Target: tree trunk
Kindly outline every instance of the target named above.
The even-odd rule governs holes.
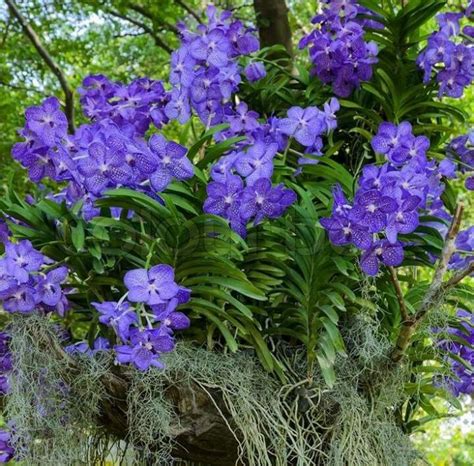
[[[175,433],[176,446],[173,452],[173,456],[183,460],[202,463],[208,465],[231,466],[238,464],[238,441],[233,432],[232,418],[225,406],[219,393],[208,393],[196,384],[183,384],[171,386],[167,389],[165,395],[175,408],[177,422],[175,428]],[[127,418],[127,400],[128,382],[117,373],[109,374],[102,379],[105,388],[109,396],[102,406],[102,414],[100,421],[106,431],[118,438],[125,439],[128,431]]]
[[[221,392],[217,389],[202,386],[197,382],[178,377],[176,382],[163,385],[163,396],[172,408],[174,415],[168,433],[173,440],[173,457],[180,460],[219,466],[240,466],[244,463],[239,462],[239,433],[225,403]],[[129,396],[131,385],[130,376],[124,368],[111,365],[97,380],[101,385],[105,396],[101,398],[97,423],[116,440],[129,440]],[[22,331],[33,337],[37,346],[30,350],[50,354],[63,368],[62,376],[66,386],[73,385],[81,373],[81,367],[77,360],[65,351],[55,332],[36,326],[37,320],[26,321],[27,327],[23,327]],[[144,445],[134,444],[139,449]],[[26,323],[21,321],[20,326]],[[153,447],[147,444],[147,448]],[[12,335],[16,334],[14,329]]]
[[[290,57],[293,57],[292,38],[288,15],[288,9],[285,0],[254,0],[254,6],[261,44],[262,47],[267,47],[275,45],[283,45],[287,51]]]

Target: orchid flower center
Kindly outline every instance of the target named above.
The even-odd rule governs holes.
[[[23,267],[23,266],[28,264],[28,262],[26,258],[22,256],[18,256],[15,260],[18,266]]]

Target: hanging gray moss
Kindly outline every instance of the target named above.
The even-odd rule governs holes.
[[[404,376],[400,371],[389,378],[382,373],[378,383],[367,384],[377,379],[375,361],[382,362],[389,348],[389,344],[378,336],[377,328],[369,321],[350,322],[347,343],[349,356],[338,361],[337,385],[329,389],[322,380],[306,380],[305,353],[301,350],[281,350],[286,356],[288,383],[283,384],[263,370],[251,353],[228,354],[213,352],[182,343],[166,358],[166,370],[143,373],[127,369],[124,373],[128,389],[124,400],[126,425],[122,436],[111,431],[103,413],[116,400],[103,383],[115,369],[107,353],[93,357],[76,357],[72,368],[70,358],[61,349],[61,340],[55,327],[47,318],[18,316],[14,319],[10,329],[15,368],[11,378],[11,393],[7,398],[5,415],[15,423],[14,441],[20,458],[28,465],[56,465],[99,464],[111,456],[125,464],[174,464],[173,456],[180,453],[181,440],[200,430],[217,435],[229,430],[228,441],[235,444],[240,464],[277,466],[296,465],[388,465],[401,466],[413,464],[417,456],[408,439],[397,426],[391,413],[401,399]],[[221,464],[232,464],[223,457]]]
[[[14,358],[14,370],[9,377],[11,390],[6,398],[5,417],[14,423],[13,438],[18,458],[29,464],[49,464],[53,465],[80,464],[88,464],[107,447],[108,441],[97,428],[96,421],[99,411],[99,403],[106,395],[99,381],[109,365],[105,358],[80,358],[80,369],[71,380],[65,381],[64,376],[70,369],[67,358],[61,358],[59,349],[50,346],[51,342],[59,347],[60,339],[56,328],[46,319],[39,316],[24,317],[16,315],[9,329],[11,336],[10,348]]]

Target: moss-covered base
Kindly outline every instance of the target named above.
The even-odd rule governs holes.
[[[384,343],[376,340],[368,322],[356,322],[350,333],[349,348],[354,348],[348,358],[340,360],[336,386],[329,388],[320,380],[306,381],[305,357],[301,351],[286,351],[289,383],[284,384],[265,372],[251,353],[222,354],[182,343],[166,360],[167,368],[163,371],[154,370],[144,374],[128,369],[122,370],[119,376],[109,356],[83,357],[73,360],[62,351],[59,332],[47,318],[36,316],[14,318],[10,329],[15,369],[11,377],[11,393],[6,400],[6,415],[15,425],[14,438],[19,458],[29,465],[99,464],[107,458],[122,459],[124,464],[173,464],[176,457],[205,464],[292,465],[410,465],[417,457],[408,439],[397,426],[392,411],[400,400],[403,378],[400,372],[391,377],[376,372],[384,355]]]

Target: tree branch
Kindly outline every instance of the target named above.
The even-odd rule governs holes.
[[[456,238],[459,232],[464,211],[464,204],[459,203],[450,226],[440,258],[432,281],[422,302],[415,315],[404,322],[397,340],[395,348],[390,359],[397,364],[403,357],[412,337],[421,321],[423,320],[429,311],[439,303],[446,292],[461,281],[465,277],[471,273],[474,268],[473,262],[464,270],[459,272],[446,282],[442,281],[448,269],[449,263],[456,249],[455,244]]]
[[[471,262],[467,267],[457,272],[451,279],[446,282],[443,286],[444,291],[446,291],[460,283],[463,279],[467,277],[474,273],[474,262]]]
[[[54,59],[53,59],[44,46],[40,38],[29,24],[26,19],[22,14],[13,0],[5,0],[5,1],[14,17],[18,20],[25,34],[29,39],[34,47],[45,63],[57,78],[64,93],[65,97],[65,113],[68,121],[70,133],[74,132],[74,95],[65,75]]]
[[[398,279],[397,273],[393,267],[388,267],[390,272],[391,280],[394,286],[396,293],[400,311],[402,319],[402,323],[409,321],[409,315],[404,298],[404,295],[400,283]]]
[[[139,32],[133,33],[129,33],[117,34],[113,35],[113,38],[116,39],[128,37],[137,37],[149,34],[145,31],[141,31]]]
[[[146,33],[150,35],[153,39],[156,45],[161,48],[168,53],[170,54],[174,51],[155,33],[151,27],[144,23],[134,18],[130,17],[111,9],[107,9],[106,12],[113,16],[128,22],[142,29]]]
[[[18,90],[26,92],[32,92],[44,95],[44,93],[43,92],[33,88],[29,88],[21,86],[14,85],[6,82],[2,80],[0,80],[0,86],[2,86],[7,87],[11,89]]]
[[[164,20],[158,18],[143,7],[132,3],[128,3],[129,8],[134,11],[138,13],[152,21],[152,23],[157,23],[161,25],[165,28],[177,35],[180,35],[178,28]]]
[[[175,0],[175,3],[182,7],[186,12],[195,18],[198,23],[202,24],[202,21],[198,14],[191,8],[181,0]]]
[[[456,250],[455,241],[460,229],[462,218],[464,211],[464,203],[459,203],[458,205],[448,232],[438,265],[432,282],[415,316],[415,320],[418,321],[422,319],[431,308],[436,301],[436,297],[443,288],[443,278],[448,268],[451,258]]]

